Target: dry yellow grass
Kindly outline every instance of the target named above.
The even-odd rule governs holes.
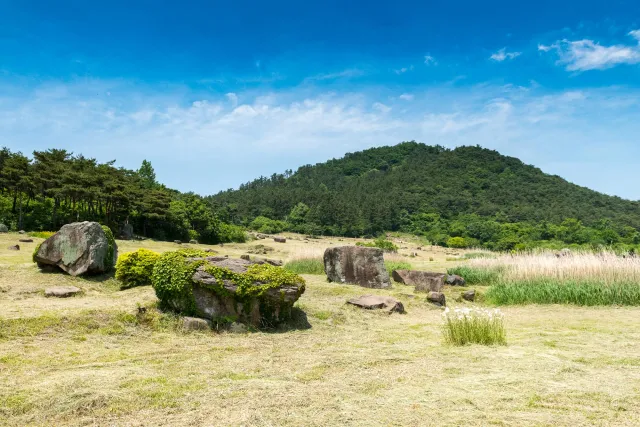
[[[554,279],[560,281],[591,281],[596,280],[606,283],[633,282],[640,283],[640,257],[622,257],[610,252],[595,253],[591,252],[573,252],[565,256],[558,257],[555,252],[542,251],[522,254],[506,254],[491,258],[479,258],[470,260],[468,265],[478,267],[505,267],[503,278],[516,281],[543,278]]]
[[[247,334],[184,333],[165,325],[148,326],[133,321],[137,303],[150,304],[156,299],[149,287],[118,291],[116,283],[40,273],[29,261],[30,251],[11,253],[3,249],[16,239],[16,235],[0,235],[0,374],[0,425],[98,425],[121,426],[164,425],[282,426],[381,425],[413,426],[446,425],[640,425],[640,334],[637,308],[581,308],[558,306],[504,308],[508,345],[504,347],[450,347],[442,344],[440,333],[441,311],[425,303],[423,294],[415,298],[411,288],[399,285],[390,291],[372,291],[348,285],[329,284],[320,276],[306,276],[309,286],[297,305],[307,315],[311,328],[275,333],[262,332]],[[409,314],[390,316],[346,306],[345,299],[366,293],[391,294],[404,302]],[[307,245],[321,251],[328,245],[348,243],[334,239],[315,241],[292,240],[285,244],[264,242],[278,250],[274,257],[288,259]],[[72,283],[86,290],[84,296],[61,300],[48,300],[39,292],[48,285]],[[410,261],[417,267],[444,269],[448,266],[445,252],[424,250]],[[174,244],[147,242],[119,242],[122,252],[142,246],[158,251],[176,248]],[[237,256],[253,243],[216,247],[220,253]],[[447,290],[451,302],[461,290]],[[416,251],[415,244],[407,243],[405,253]]]

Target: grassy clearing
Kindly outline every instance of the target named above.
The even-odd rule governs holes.
[[[495,284],[501,278],[505,268],[501,266],[481,267],[465,265],[447,269],[448,274],[462,276],[468,285],[480,285],[487,286]]]
[[[35,237],[38,238],[47,239],[55,234],[55,232],[51,231],[33,231],[35,232],[30,232],[27,234],[31,237]]]
[[[0,380],[0,425],[14,426],[147,425],[347,426],[376,425],[437,426],[534,425],[640,425],[640,357],[640,332],[637,327],[638,309],[627,307],[526,306],[516,305],[502,308],[508,323],[508,346],[469,345],[462,347],[442,344],[442,311],[425,302],[423,294],[414,294],[412,287],[396,284],[392,289],[378,290],[326,282],[320,275],[306,275],[307,290],[296,306],[312,327],[296,327],[283,331],[241,334],[181,331],[179,319],[152,310],[157,297],[149,286],[120,291],[115,280],[107,277],[85,279],[39,272],[30,261],[32,246],[28,250],[0,252]],[[278,258],[289,261],[306,252],[308,258],[320,258],[326,246],[354,244],[354,239],[320,239],[307,242],[301,238],[280,244],[262,241],[275,249]],[[447,253],[438,247],[417,249],[417,243],[403,243],[396,260],[404,261],[411,252],[420,252],[411,262],[413,268],[443,272],[454,265],[445,261]],[[404,303],[406,315],[389,315],[345,305],[345,300],[364,294],[391,295]],[[185,247],[166,242],[117,241],[122,253],[143,247],[160,253]],[[44,298],[44,287],[71,284],[86,291],[81,297],[62,299]],[[214,248],[219,254],[238,258],[251,244],[227,244]],[[18,234],[0,235],[0,248],[16,243]],[[461,291],[446,286],[447,301],[454,301]],[[149,308],[144,316],[137,316],[139,304]]]
[[[322,259],[312,258],[303,258],[290,261],[284,266],[285,269],[296,274],[305,274],[320,275],[325,274],[324,263]]]
[[[442,330],[444,341],[449,344],[458,346],[462,346],[470,344],[493,345],[506,345],[506,333],[504,323],[503,314],[498,310],[490,310],[475,308],[457,308],[453,310],[446,309],[443,315],[443,325]]]
[[[640,306],[640,283],[626,283],[604,284],[600,282],[574,281],[560,282],[556,279],[534,279],[529,281],[501,282],[491,287],[485,295],[487,302],[500,305],[525,304],[571,304],[588,306],[607,305],[630,306]]]

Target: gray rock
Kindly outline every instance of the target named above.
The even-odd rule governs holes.
[[[180,245],[182,244],[182,241],[178,240],[174,240],[174,243]]]
[[[18,231],[19,234],[25,234],[27,233],[23,230]]]
[[[72,286],[61,286],[57,287],[47,288],[45,291],[45,296],[50,297],[65,298],[74,296],[82,292],[79,288]]]
[[[248,267],[257,263],[252,261],[222,257],[206,257],[206,263],[198,268],[192,278],[193,282],[191,289],[194,299],[197,316],[215,321],[226,318],[233,318],[240,322],[256,327],[270,327],[289,319],[294,304],[305,291],[305,286],[303,280],[296,284],[270,287],[270,283],[255,283],[252,285],[258,287],[265,286],[264,291],[257,296],[249,297],[242,294],[238,294],[239,286],[231,280],[225,279],[221,281],[206,271],[208,266],[214,266],[238,274],[246,273]],[[182,311],[185,307],[180,306],[181,302],[167,301],[175,310]],[[199,261],[204,258],[194,258],[189,261]]]
[[[326,249],[324,256],[324,263],[325,269],[329,282],[345,283],[354,284],[364,287],[371,288],[389,288],[392,286],[390,280],[389,275],[384,264],[384,257],[382,249],[354,246],[344,246],[342,247],[335,247]]]
[[[440,292],[429,292],[429,293],[427,297],[427,301],[439,306],[446,306],[446,299],[444,294]]]
[[[193,239],[188,242],[191,244],[198,244],[197,240],[193,240]]]
[[[80,222],[65,225],[54,235],[43,242],[34,256],[34,261],[38,263],[38,267],[52,266],[57,267],[73,276],[89,274],[99,274],[107,272],[113,268],[117,259],[117,246],[114,242],[112,249],[103,228],[96,222]]]
[[[17,245],[9,246],[8,249],[9,250],[19,251],[20,250],[20,246],[16,244]]]
[[[474,290],[469,290],[462,293],[462,297],[463,299],[471,302],[475,301],[476,293],[476,291]]]
[[[465,286],[466,282],[465,279],[460,276],[456,275],[446,275],[445,283],[449,285],[456,286]]]
[[[240,260],[241,259],[245,260],[250,261],[250,255],[246,254],[244,254],[240,256]]]
[[[19,242],[26,243],[33,243],[33,239],[19,239]]]
[[[212,324],[211,320],[204,319],[200,318],[190,317],[184,317],[182,320],[182,326],[183,330],[191,331],[212,330]]]
[[[0,223],[0,233],[7,233],[9,231],[7,226],[4,224]]]
[[[365,295],[347,301],[347,304],[355,305],[361,308],[373,310],[376,309],[384,310],[390,314],[394,312],[401,313],[405,313],[404,307],[402,303],[394,298],[386,296],[369,295]]]
[[[395,281],[406,285],[415,286],[415,292],[439,292],[441,291],[445,281],[445,275],[441,273],[436,273],[423,271],[409,270],[394,270],[391,275]]]
[[[275,237],[273,238],[274,242],[282,243],[286,243],[286,238],[280,237]]]
[[[134,230],[132,225],[128,223],[127,223],[122,226],[122,227],[119,234],[121,239],[124,240],[132,240],[134,236]]]

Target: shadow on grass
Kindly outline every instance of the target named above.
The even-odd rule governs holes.
[[[268,329],[264,329],[263,332],[268,333],[284,333],[299,330],[308,330],[312,328],[312,325],[309,323],[307,315],[304,311],[297,307],[293,307],[291,313],[291,318],[287,321],[273,328]]]

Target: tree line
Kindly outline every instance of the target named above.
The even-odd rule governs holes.
[[[116,235],[121,234],[127,224],[132,227],[136,234],[161,240],[197,240],[203,243],[212,243],[245,240],[245,234],[242,227],[221,221],[211,202],[193,193],[181,193],[158,183],[152,165],[145,160],[137,172],[115,166],[115,161],[100,163],[95,159],[72,153],[62,149],[52,149],[44,151],[34,151],[32,158],[4,147],[0,152],[0,222],[15,230],[44,231],[56,231],[64,224],[77,221],[97,221],[110,227]]]

